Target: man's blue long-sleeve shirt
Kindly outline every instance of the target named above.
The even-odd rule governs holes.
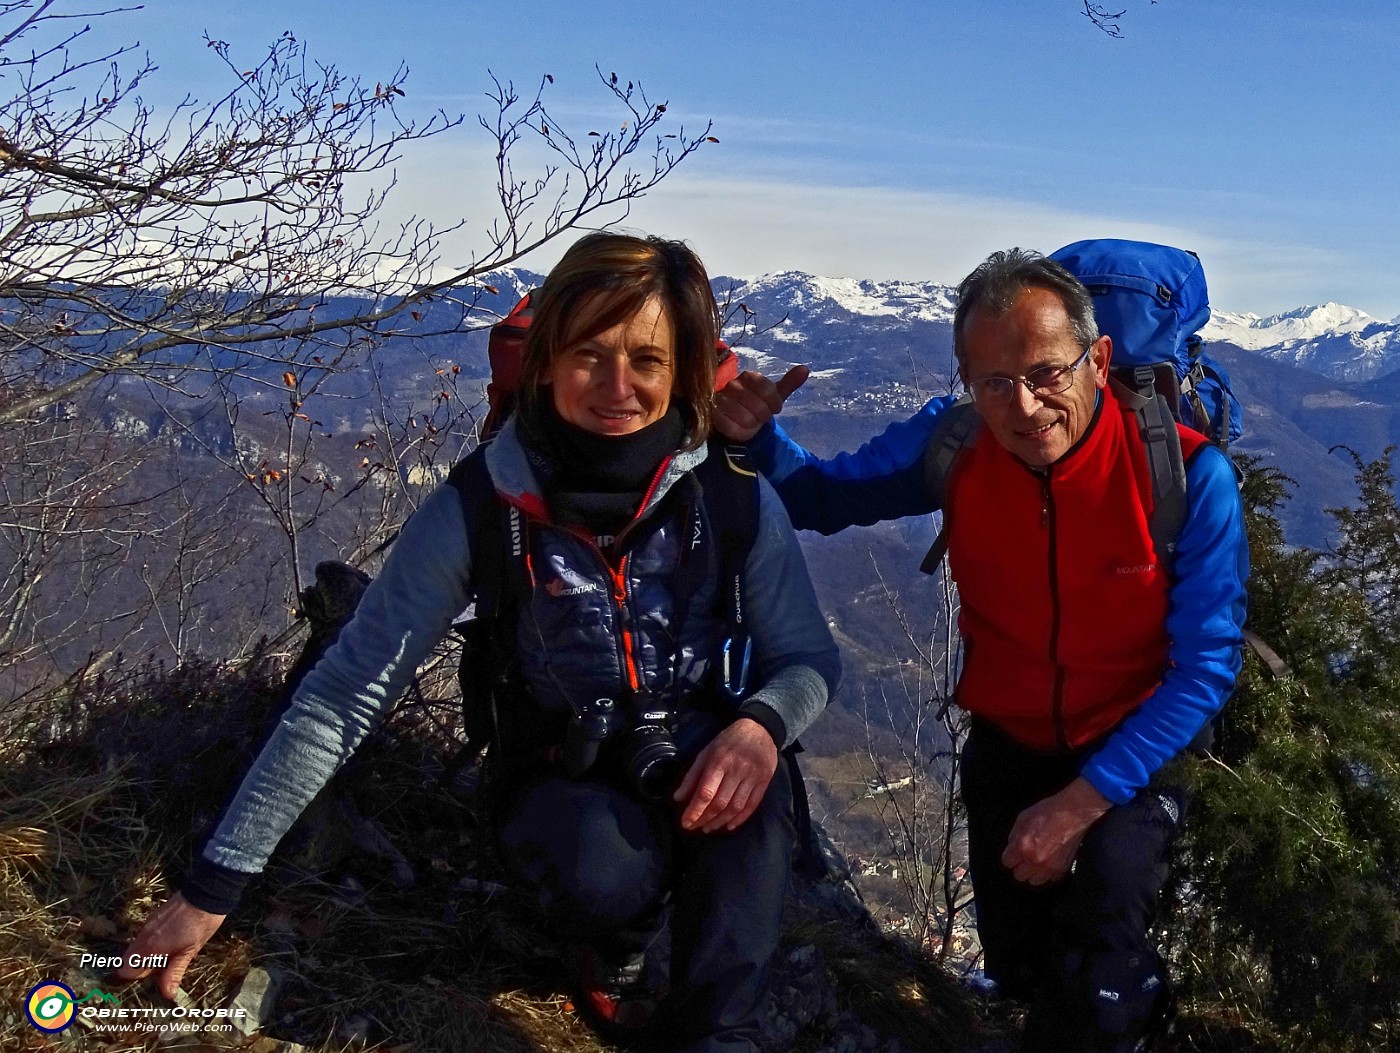
[[[1206,445],[1186,464],[1188,514],[1178,537],[1168,598],[1169,661],[1160,685],[1084,762],[1080,773],[1112,803],[1125,803],[1171,758],[1183,750],[1226,702],[1239,672],[1248,560],[1243,518],[1233,466],[1220,450]],[[822,460],[800,446],[775,424],[767,425],[749,444],[750,453],[781,495],[795,527],[831,534],[845,528],[938,511],[924,478],[923,453],[939,418],[955,401],[954,395],[933,398],[909,419],[892,424],[858,450]]]

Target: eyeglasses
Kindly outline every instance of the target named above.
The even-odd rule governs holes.
[[[1075,373],[1087,360],[1094,346],[1090,344],[1072,364],[1064,366],[1042,366],[1020,377],[992,376],[966,382],[966,386],[976,404],[990,406],[1000,406],[1009,404],[1015,396],[1019,385],[1024,384],[1035,398],[1062,393],[1072,385]]]

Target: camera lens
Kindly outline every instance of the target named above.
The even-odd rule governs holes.
[[[667,799],[676,784],[679,766],[677,748],[669,729],[663,724],[643,724],[634,728],[629,736],[627,756],[627,772],[642,798],[649,801],[659,802]]]

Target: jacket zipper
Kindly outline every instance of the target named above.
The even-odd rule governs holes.
[[[619,650],[620,670],[623,679],[634,694],[641,690],[642,682],[637,664],[635,639],[631,626],[632,620],[627,583],[627,569],[630,564],[630,553],[622,556],[615,568],[592,536],[581,530],[567,529],[570,533],[582,540],[597,557],[610,582],[618,635],[621,645]],[[635,525],[649,506],[659,484],[673,458],[668,455],[660,464],[639,505],[637,513],[614,538],[613,547],[619,550],[623,540]]]
[[[633,620],[627,585],[627,569],[630,563],[630,553],[623,555],[613,576],[613,595],[619,622],[626,679],[634,694],[643,689],[635,652],[635,638],[631,627]],[[636,515],[620,531],[613,543],[615,550],[621,551],[622,542],[650,506],[661,480],[667,471],[673,459],[673,455],[667,455],[660,463],[638,507]]]
[[[621,559],[613,576],[613,597],[616,605],[622,644],[622,653],[628,685],[635,695],[641,688],[640,676],[637,668],[626,581],[626,569],[630,561],[630,554]]]
[[[1063,752],[1069,749],[1064,719],[1064,669],[1058,654],[1061,623],[1061,609],[1058,589],[1057,526],[1050,470],[1042,478],[1042,524],[1048,531],[1049,591],[1052,611],[1049,641],[1049,659],[1054,671],[1052,691],[1052,719],[1058,746]]]

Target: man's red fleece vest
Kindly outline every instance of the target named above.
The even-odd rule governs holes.
[[[1168,572],[1159,562],[1148,528],[1154,498],[1145,450],[1132,414],[1121,407],[1109,388],[1082,442],[1048,469],[1036,470],[1009,454],[987,430],[958,460],[949,479],[948,553],[961,604],[959,620],[965,656],[956,699],[965,710],[992,722],[1028,748],[1059,752],[1086,746],[1112,729],[1157,687],[1167,662]],[[1180,427],[1183,455],[1188,459],[1206,438]]]

